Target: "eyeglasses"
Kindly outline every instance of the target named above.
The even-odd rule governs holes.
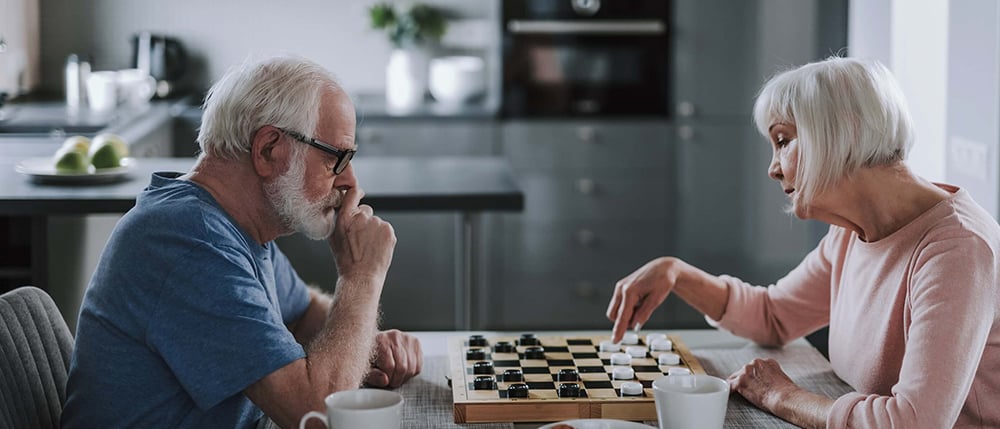
[[[332,170],[334,174],[340,175],[350,162],[357,151],[353,150],[338,149],[327,143],[318,140],[314,138],[309,138],[297,132],[281,128],[277,128],[299,142],[307,144],[337,157],[337,161]]]

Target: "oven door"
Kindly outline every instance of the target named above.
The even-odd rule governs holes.
[[[504,57],[503,114],[509,117],[541,116],[638,115],[666,115],[668,107],[668,48],[665,24],[660,20],[508,20],[504,30]]]

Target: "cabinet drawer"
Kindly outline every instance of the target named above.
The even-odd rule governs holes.
[[[530,221],[575,219],[582,220],[658,220],[665,223],[671,220],[671,203],[674,187],[664,173],[653,172],[650,176],[621,178],[605,175],[563,175],[557,176],[538,174],[519,175],[518,181],[524,192],[525,206],[522,216]]]
[[[669,225],[665,222],[655,221],[611,222],[547,222],[529,223],[508,214],[500,219],[501,234],[496,234],[499,241],[500,256],[495,279],[515,278],[527,274],[562,273],[566,274],[583,272],[610,271],[624,276],[650,259],[665,255],[670,247]]]
[[[467,155],[482,156],[495,154],[496,126],[493,121],[448,121],[395,122],[390,124],[383,122],[359,123],[356,136],[360,156],[426,156]]]
[[[540,170],[575,170],[614,169],[641,170],[665,168],[672,163],[672,154],[667,125],[661,122],[629,121],[595,122],[510,122],[505,124],[503,130],[503,151],[515,169]]]

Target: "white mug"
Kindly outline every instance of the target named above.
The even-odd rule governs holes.
[[[93,110],[100,111],[107,111],[116,107],[118,101],[117,88],[118,90],[117,76],[117,72],[113,71],[97,71],[90,73],[86,83],[89,107]]]
[[[328,428],[335,429],[365,428],[372,429],[398,429],[400,425],[402,416],[403,397],[396,392],[377,389],[363,388],[336,392],[325,397],[326,414],[314,411],[307,412],[300,421],[299,428],[304,429],[307,422],[313,418],[321,420]]]
[[[117,80],[119,96],[120,101],[132,105],[141,105],[146,103],[154,96],[156,89],[156,80],[148,73],[139,69],[125,69],[117,71]]]
[[[699,374],[697,375],[670,375],[657,378],[653,383],[654,398],[660,429],[692,428],[707,429],[723,429],[730,390],[729,385],[725,380],[708,375]]]

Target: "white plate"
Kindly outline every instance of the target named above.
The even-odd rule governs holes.
[[[579,419],[575,420],[570,420],[553,423],[541,427],[538,429],[552,429],[558,425],[562,424],[571,426],[575,429],[651,429],[655,427],[635,422],[609,419]]]
[[[85,173],[61,173],[56,171],[52,157],[30,158],[18,163],[15,167],[15,171],[28,176],[34,181],[42,183],[73,184],[90,184],[114,182],[122,179],[135,167],[135,159],[127,157],[121,160],[121,167],[102,169],[94,169],[91,165],[91,172]]]

